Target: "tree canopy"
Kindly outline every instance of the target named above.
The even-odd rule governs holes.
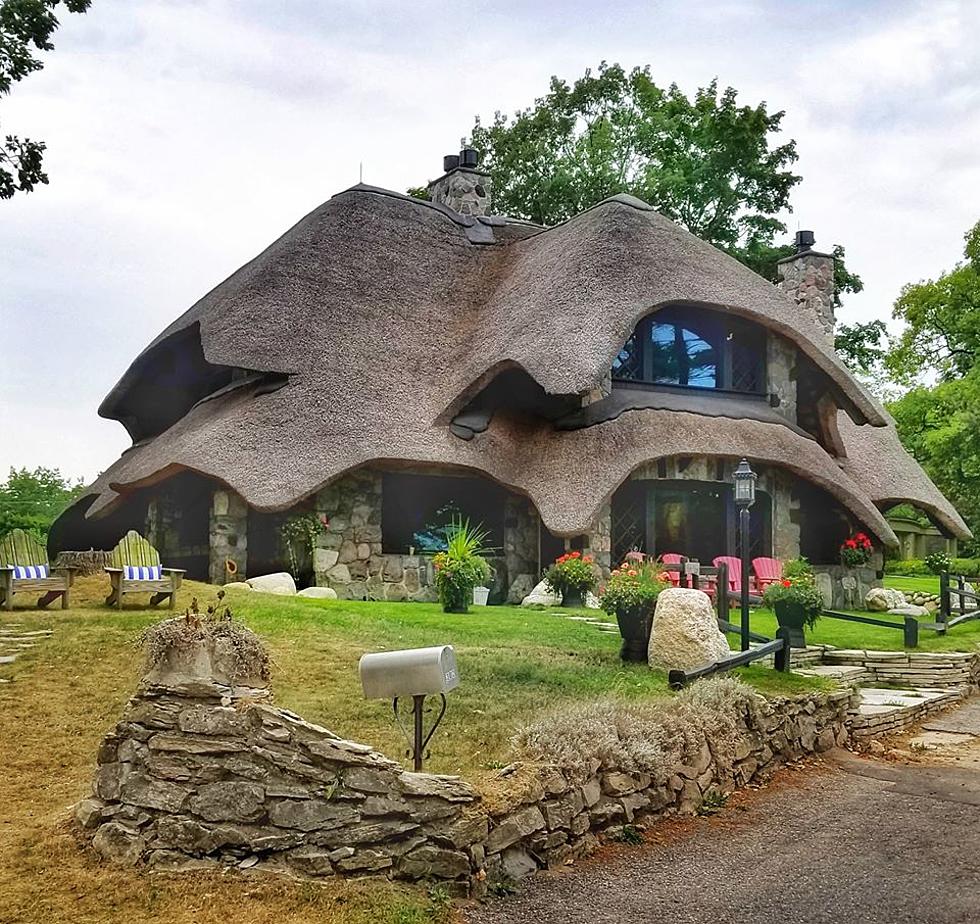
[[[33,470],[11,468],[6,482],[0,484],[0,536],[15,528],[19,528],[31,531],[43,538],[54,521],[80,494],[84,487],[81,482],[72,483],[57,470],[39,467]]]
[[[43,62],[35,55],[35,51],[49,51],[54,48],[51,37],[60,24],[54,12],[62,5],[71,13],[83,13],[91,6],[91,0],[0,0],[0,97],[10,93],[13,84],[43,67]],[[30,192],[39,184],[48,184],[48,178],[43,169],[44,142],[23,138],[8,134],[0,144],[0,199],[9,199],[17,192]]]
[[[980,537],[980,221],[965,234],[964,261],[936,279],[904,286],[895,305],[893,316],[906,324],[884,361],[897,380],[913,386],[906,394],[888,405],[903,443],[960,512],[976,536]],[[972,549],[980,549],[980,542],[973,540]]]
[[[906,324],[887,360],[888,368],[900,382],[911,383],[921,379],[923,375],[933,375],[946,381],[966,376],[980,363],[980,220],[965,234],[964,261],[936,279],[905,285],[894,307],[893,316]]]

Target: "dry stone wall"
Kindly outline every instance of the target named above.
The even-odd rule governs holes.
[[[277,872],[310,877],[371,874],[400,879],[442,881],[456,894],[480,894],[493,879],[514,879],[589,853],[603,834],[644,817],[694,812],[711,790],[728,791],[767,776],[778,763],[846,743],[850,691],[769,702],[758,696],[738,714],[736,735],[716,740],[702,731],[687,739],[681,761],[656,777],[595,761],[584,770],[528,764],[503,771],[503,793],[488,807],[472,787],[460,778],[410,772],[366,745],[344,739],[272,704],[270,691],[252,675],[247,686],[234,686],[235,651],[221,638],[200,646],[181,644],[166,651],[162,664],[143,680],[120,721],[100,745],[92,794],[76,806],[75,816],[98,853],[113,862],[174,871],[219,867]]]
[[[254,868],[308,876],[378,873],[398,878],[470,882],[482,856],[472,846],[486,838],[487,819],[470,811],[479,798],[471,786],[457,778],[408,772],[366,745],[348,741],[269,703],[267,689],[237,689],[196,678],[170,683],[144,682],[129,704],[122,719],[101,744],[92,795],[76,806],[76,818],[91,835],[95,851],[115,862],[173,870],[221,867]]]

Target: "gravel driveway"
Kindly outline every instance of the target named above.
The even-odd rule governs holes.
[[[849,924],[978,924],[980,920],[980,772],[966,754],[962,762],[896,764],[858,759],[844,752],[834,752],[825,768],[794,773],[784,770],[771,788],[735,798],[719,817],[670,820],[651,829],[650,844],[637,848],[613,847],[580,864],[525,880],[518,895],[467,909],[467,924],[689,924],[800,924],[818,922]]]

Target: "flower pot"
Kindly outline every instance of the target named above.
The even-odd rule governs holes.
[[[804,628],[806,624],[806,609],[799,602],[785,601],[777,601],[774,605],[775,614],[779,627],[788,630],[791,648],[806,648],[806,643],[804,633]]]
[[[646,662],[648,658],[648,649],[651,626],[651,611],[647,608],[633,608],[616,612],[616,618],[623,641],[620,653],[621,660],[631,662]]]
[[[562,606],[568,608],[580,608],[584,607],[584,600],[583,593],[579,590],[569,589],[562,594]]]
[[[473,588],[473,604],[476,606],[485,606],[487,605],[490,592],[490,588],[481,586]]]

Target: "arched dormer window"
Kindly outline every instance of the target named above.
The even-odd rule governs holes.
[[[719,390],[762,395],[766,392],[765,369],[765,332],[743,320],[702,309],[677,307],[662,310],[641,320],[612,364],[612,379],[622,386],[669,386]]]

